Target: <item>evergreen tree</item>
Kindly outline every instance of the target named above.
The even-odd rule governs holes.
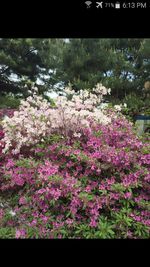
[[[9,92],[26,94],[27,89],[30,87],[32,82],[40,83],[39,88],[41,93],[51,89],[60,91],[60,87],[64,88],[70,82],[75,90],[77,91],[82,88],[92,88],[96,83],[101,82],[106,86],[112,89],[111,97],[122,99],[131,92],[141,95],[145,82],[150,80],[150,39],[93,39],[60,39],[32,39],[28,38],[6,39],[0,38],[0,93],[7,93]],[[25,83],[28,87],[24,87]]]
[[[112,94],[115,98],[119,98],[121,99],[129,93],[134,92],[141,94],[144,83],[147,80],[149,80],[150,56],[150,39],[82,39],[70,39],[70,42],[66,46],[63,53],[63,63],[61,66],[62,70],[61,71],[62,75],[60,79],[64,82],[64,86],[71,82],[77,91],[81,88],[90,88],[94,86],[97,82],[101,82],[112,89]]]
[[[27,95],[27,89],[30,88],[32,83],[34,82],[38,83],[39,79],[44,83],[39,86],[41,92],[46,91],[51,81],[51,73],[55,72],[56,66],[56,62],[59,66],[59,62],[57,54],[59,54],[59,45],[57,45],[58,41],[57,39],[33,39],[27,38],[7,39],[1,38],[0,41],[0,93],[5,94],[11,92],[15,94],[20,93]],[[23,86],[26,84],[26,87]]]

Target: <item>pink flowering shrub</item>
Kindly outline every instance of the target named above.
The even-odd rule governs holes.
[[[7,224],[11,224],[16,230],[15,237],[18,238],[134,238],[149,238],[150,234],[150,208],[149,203],[150,197],[149,193],[150,189],[150,144],[137,138],[131,125],[121,114],[116,115],[112,110],[106,112],[111,115],[111,124],[103,124],[89,120],[90,127],[83,127],[81,134],[77,133],[70,138],[62,138],[61,134],[52,134],[43,141],[15,155],[10,152],[3,156],[3,164],[0,175],[0,189],[3,193],[8,191],[17,192],[17,197],[13,209],[16,214],[13,218],[8,220]]]
[[[18,111],[15,111],[12,117],[5,117],[3,121],[3,128],[0,132],[0,194],[12,194],[13,203],[12,211],[0,209],[1,223],[0,238],[8,226],[9,237],[22,238],[145,238],[150,237],[150,208],[149,204],[150,178],[150,152],[149,137],[140,140],[135,134],[132,123],[128,122],[120,112],[118,107],[101,110],[99,105],[103,99],[103,96],[111,91],[99,84],[90,92],[81,90],[78,94],[66,87],[66,96],[58,97],[54,106],[50,106],[48,102],[38,95],[35,88],[32,96],[28,97],[26,101],[22,101]]]

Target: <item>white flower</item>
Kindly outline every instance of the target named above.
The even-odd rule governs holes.
[[[68,94],[72,94],[72,91],[70,87],[66,87],[65,90],[66,93]]]
[[[17,214],[15,212],[11,210],[9,213],[11,216],[15,216]]]
[[[111,92],[111,88],[108,89],[108,94],[112,93]]]
[[[100,106],[101,109],[106,109],[104,108],[108,107],[109,104],[107,103],[101,103]]]
[[[37,87],[33,87],[33,90],[36,92],[38,92],[38,88]]]
[[[127,106],[127,104],[125,102],[123,106],[126,108]]]
[[[80,139],[81,135],[80,133],[76,133],[75,131],[74,136],[75,137],[79,137]]]
[[[119,105],[115,105],[114,107],[116,110],[117,111],[121,111],[121,106]]]
[[[17,154],[21,151],[18,149],[13,149],[12,152],[13,155]]]

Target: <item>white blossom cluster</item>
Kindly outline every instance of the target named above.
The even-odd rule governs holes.
[[[6,117],[3,121],[3,128],[5,135],[3,140],[5,143],[5,147],[3,150],[4,153],[11,148],[12,149],[12,153],[17,154],[23,146],[30,146],[36,144],[40,141],[54,133],[62,134],[62,136],[68,136],[72,134],[79,136],[80,132],[83,127],[90,127],[90,121],[106,124],[110,123],[111,119],[104,114],[97,106],[103,99],[103,95],[110,94],[110,89],[105,88],[102,84],[97,84],[95,88],[90,92],[86,90],[81,90],[78,94],[69,88],[65,88],[66,96],[58,96],[56,100],[56,107],[51,107],[48,101],[37,95],[38,89],[34,87],[32,91],[32,96],[29,96],[26,100],[22,100],[20,105],[19,110],[14,112],[14,116],[12,118]],[[68,101],[67,95],[72,93],[72,99]]]

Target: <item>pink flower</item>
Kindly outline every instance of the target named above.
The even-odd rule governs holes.
[[[67,219],[65,222],[69,225],[73,224],[73,219]]]
[[[57,238],[60,239],[62,239],[62,235],[60,233]]]
[[[19,200],[19,204],[22,205],[28,204],[27,203],[27,201],[25,197],[21,197]]]
[[[37,191],[38,194],[42,194],[46,192],[46,188],[45,190],[44,188]]]
[[[35,218],[30,224],[31,227],[36,226],[37,222],[37,220]]]
[[[124,194],[125,199],[130,199],[132,195],[132,193],[130,192],[128,192]]]
[[[91,170],[95,170],[96,169],[95,165],[92,165],[91,168]]]
[[[115,180],[113,176],[111,179],[107,179],[107,184],[110,185],[114,184],[115,182]]]
[[[89,193],[87,192],[91,192],[92,189],[90,185],[88,185],[87,187],[86,185],[85,192]]]
[[[25,182],[23,178],[20,176],[22,175],[16,174],[15,178],[14,176],[14,181],[16,185],[23,186]]]
[[[99,187],[99,190],[105,190],[106,188],[106,186],[101,184]]]
[[[90,224],[90,226],[95,228],[96,226],[97,228],[97,222],[93,219],[91,219],[89,226]]]
[[[25,238],[26,234],[26,231],[23,229],[19,229],[21,230],[16,230],[16,235],[14,236],[18,239],[19,238]]]
[[[0,209],[0,219],[2,219],[4,215],[4,213],[3,209]]]
[[[41,218],[44,223],[46,223],[48,221],[48,217],[44,216],[41,217]]]
[[[8,161],[6,165],[6,168],[11,168],[15,166],[13,165],[15,165],[13,160],[12,159],[8,159]]]

